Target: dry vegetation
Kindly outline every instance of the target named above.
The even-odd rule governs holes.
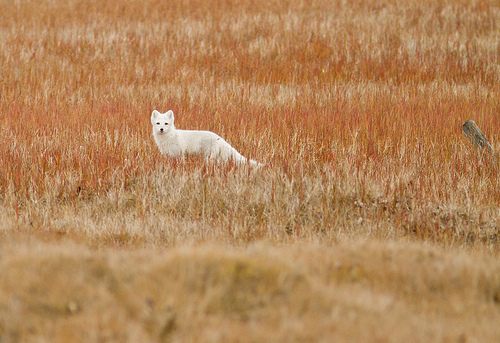
[[[494,1],[225,1],[48,1],[0,1],[0,341],[262,341],[416,341],[483,342],[500,340],[500,184],[498,160],[478,154],[460,134],[462,122],[472,117],[494,144],[500,140],[500,6]],[[179,128],[210,129],[222,135],[245,155],[269,164],[261,171],[203,165],[203,160],[174,161],[160,156],[150,135],[149,116],[153,108],[174,110]]]

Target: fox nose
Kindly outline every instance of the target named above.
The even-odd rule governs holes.
[[[160,128],[160,132],[163,132],[165,130],[162,128]]]

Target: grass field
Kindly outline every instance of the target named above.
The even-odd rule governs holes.
[[[499,342],[500,338],[500,161],[476,151],[460,132],[463,121],[474,118],[498,151],[500,136],[500,5],[495,1],[435,0],[379,1],[202,1],[119,0],[0,1],[0,342],[250,341]],[[150,117],[152,109],[175,111],[177,128],[214,130],[247,156],[267,164],[262,170],[204,164],[203,159],[172,160],[160,155],[151,136]]]

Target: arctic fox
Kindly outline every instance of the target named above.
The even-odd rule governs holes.
[[[242,155],[221,137],[210,131],[186,130],[176,129],[174,123],[174,112],[170,110],[164,113],[154,110],[151,115],[151,122],[153,129],[153,137],[161,153],[173,157],[181,157],[187,155],[199,155],[204,156],[207,161],[226,162],[232,160],[237,164],[242,164],[247,163],[252,166],[259,167],[263,165],[254,160],[248,159]]]

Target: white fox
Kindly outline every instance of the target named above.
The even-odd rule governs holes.
[[[173,157],[181,157],[187,155],[199,155],[204,156],[207,161],[211,160],[221,162],[226,162],[232,160],[237,164],[242,164],[246,163],[259,168],[263,165],[254,160],[248,159],[242,155],[221,137],[210,131],[186,130],[176,129],[174,123],[174,112],[170,110],[164,113],[154,110],[151,115],[151,123],[153,127],[153,137],[161,153]]]

